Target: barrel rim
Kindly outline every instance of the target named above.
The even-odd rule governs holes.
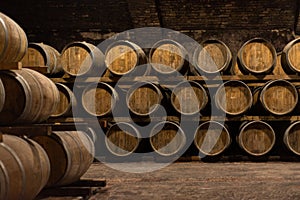
[[[274,129],[273,130],[272,126],[265,122],[260,120],[254,120],[249,122],[248,122],[242,126],[242,127],[239,132],[238,137],[238,142],[239,144],[242,148],[245,151],[250,155],[257,156],[261,156],[265,155],[271,151],[275,144],[276,139],[276,135]],[[254,153],[250,151],[246,148],[242,139],[242,135],[244,134],[244,130],[251,125],[255,123],[259,123],[262,124],[267,127],[268,127],[272,134],[273,138],[272,142],[270,146],[265,152],[259,153]]]
[[[206,107],[208,103],[208,99],[207,92],[202,85],[195,81],[184,81],[177,84],[172,91],[171,96],[171,103],[174,109],[179,113],[185,115],[193,115],[198,113]],[[185,84],[190,84],[186,86],[196,86],[202,90],[204,94],[207,94],[203,97],[205,98],[202,104],[198,109],[198,110],[191,113],[185,112],[183,112],[174,105],[174,100],[176,97],[176,93],[175,95],[176,89],[177,89],[183,85],[187,85]]]
[[[118,156],[125,157],[130,155],[134,153],[138,147],[141,140],[141,135],[137,128],[133,125],[131,123],[123,122],[117,122],[110,126],[105,135],[105,144],[110,153],[111,153],[116,156]],[[123,150],[127,152],[128,153],[123,154],[119,154],[113,151],[112,150],[110,147],[109,142],[115,146],[116,146],[116,145],[109,141],[108,136],[111,132],[111,131],[116,125],[119,129],[120,126],[126,126],[132,129],[134,133],[135,133],[138,140],[138,142],[137,147],[136,145],[132,151]],[[119,149],[120,147],[117,146]]]
[[[276,50],[274,46],[270,41],[260,37],[255,37],[243,43],[243,44],[238,51],[237,56],[239,61],[243,68],[244,68],[250,73],[257,74],[261,74],[266,73],[273,69],[275,67],[277,60],[277,55]],[[268,47],[271,52],[273,57],[273,61],[271,65],[267,68],[263,70],[259,71],[255,71],[252,69],[251,69],[246,65],[245,64],[242,54],[243,51],[245,46],[254,42],[262,42]]]
[[[96,56],[95,55],[94,51],[98,49],[101,53],[101,50],[96,47],[96,45],[94,49],[91,49],[90,46],[93,45],[94,47],[94,45],[85,41],[73,41],[75,42],[71,42],[64,46],[63,50],[61,52],[61,58],[62,58],[65,51],[69,48],[72,47],[77,46],[81,47],[87,51],[91,59],[94,60]],[[85,71],[83,71],[79,70],[78,73],[72,73],[66,70],[66,69],[65,65],[61,65],[63,66],[63,71],[72,76],[79,77],[84,75],[89,72],[92,67],[92,66],[88,69]],[[62,60],[64,59],[60,59]],[[80,72],[82,73],[79,73]]]
[[[242,81],[238,80],[230,80],[228,81],[227,81],[221,85],[220,85],[215,94],[215,103],[217,106],[219,108],[224,112],[227,114],[232,115],[239,115],[244,113],[249,110],[252,106],[253,102],[253,99],[252,92],[248,85]],[[239,84],[245,87],[249,93],[250,94],[249,96],[250,100],[249,100],[248,104],[242,111],[234,113],[229,111],[220,105],[219,98],[216,98],[220,95],[220,91],[221,91],[223,87],[225,90],[225,86],[228,84],[232,84],[230,83]]]
[[[286,44],[282,51],[281,62],[284,65],[282,66],[286,66],[287,65],[292,71],[297,73],[300,72],[300,69],[295,68],[289,60],[289,57],[290,51],[293,46],[294,45],[298,43],[300,43],[300,38],[296,38],[292,40]]]
[[[113,87],[108,84],[104,82],[98,82],[97,84],[93,83],[89,85],[84,89],[82,93],[81,98],[82,105],[85,111],[89,114],[93,116],[97,116],[97,117],[101,116],[105,116],[111,114],[114,109],[115,109],[117,102],[119,98],[119,96],[118,94]],[[111,101],[111,108],[107,111],[104,113],[97,114],[97,113],[90,111],[92,110],[87,109],[84,99],[85,93],[92,89],[96,89],[97,88],[107,88],[111,95],[112,96]]]
[[[158,123],[150,130],[150,136],[149,134],[150,140],[150,144],[154,151],[160,155],[165,157],[170,156],[176,155],[177,153],[181,151],[186,144],[187,140],[185,132],[182,129],[177,123],[170,121],[162,121]],[[155,148],[152,141],[152,137],[159,133],[160,132],[153,132],[158,128],[156,127],[162,126],[162,128],[157,129],[160,131],[164,128],[165,123],[166,124],[170,124],[175,127],[178,128],[177,135],[178,133],[179,132],[182,137],[182,143],[181,143],[179,148],[175,151],[171,153],[164,153],[160,151],[161,150]],[[171,143],[173,140],[171,142],[167,144],[167,145]]]
[[[72,110],[72,105],[74,105],[76,100],[75,101],[75,97],[71,89],[70,89],[65,85],[61,83],[55,83],[55,84],[59,92],[62,90],[58,89],[59,88],[61,88],[63,90],[63,94],[69,94],[65,96],[67,97],[67,98],[70,103],[69,103],[67,107],[62,113],[54,114],[54,112],[52,113],[50,117],[58,117],[63,116],[67,113]]]
[[[295,126],[299,126],[300,125],[300,121],[296,121],[289,125],[289,127],[285,130],[284,135],[284,143],[289,150],[295,154],[299,156],[300,156],[300,152],[298,152],[293,148],[292,147],[290,144],[289,135],[290,137],[290,132]]]
[[[188,55],[186,50],[185,47],[176,41],[171,39],[164,39],[157,41],[151,48],[149,54],[149,63],[154,70],[159,73],[163,75],[169,75],[180,71],[183,67],[185,62],[186,62],[187,56]],[[171,71],[165,72],[160,70],[155,67],[155,64],[158,64],[152,62],[152,56],[154,52],[159,47],[166,44],[171,44],[178,47],[180,50],[180,55],[182,59],[181,61],[180,68],[169,70]]]
[[[199,46],[198,46],[194,52],[193,56],[193,60],[197,68],[198,69],[206,74],[215,74],[223,71],[227,69],[229,66],[232,59],[232,53],[229,47],[222,41],[218,39],[208,39],[206,40],[201,42]],[[222,67],[216,71],[211,71],[205,70],[201,67],[199,66],[198,59],[199,54],[202,50],[205,45],[210,44],[212,43],[210,42],[217,43],[218,43],[222,45],[225,49],[227,53],[226,54],[226,60]]]
[[[194,137],[193,141],[198,150],[202,153],[207,156],[216,156],[222,153],[230,146],[231,142],[231,137],[229,132],[226,126],[219,122],[217,121],[212,120],[204,122],[198,126],[194,133]],[[196,138],[198,134],[198,132],[201,128],[207,124],[211,124],[211,123],[219,126],[223,129],[221,130],[225,130],[226,134],[228,139],[226,144],[223,148],[223,149],[218,152],[214,153],[206,152],[202,150],[202,149],[196,141]]]
[[[159,104],[162,100],[163,99],[163,95],[161,91],[156,84],[149,81],[140,81],[135,83],[128,89],[126,96],[126,104],[130,111],[134,114],[138,116],[148,116],[155,112],[159,107],[161,105],[157,104],[151,107],[151,110],[147,113],[139,113],[135,111],[135,110],[131,108],[129,99],[130,100],[135,90],[141,87],[147,86],[148,85],[157,92],[158,96],[160,97],[159,102]]]
[[[273,114],[278,115],[285,115],[292,112],[296,107],[297,106],[299,97],[298,96],[298,92],[294,84],[289,81],[288,81],[284,79],[280,79],[276,80],[272,80],[267,82],[263,87],[261,91],[259,97],[260,95],[260,101],[262,102],[263,106],[265,109]],[[292,108],[286,111],[281,113],[275,112],[270,109],[266,106],[264,95],[264,92],[273,84],[279,83],[277,82],[281,82],[286,84],[290,86],[291,89],[292,87],[293,92],[295,95],[295,103]]]
[[[0,171],[3,178],[2,181],[4,178],[4,185],[3,182],[1,182],[0,187],[0,197],[3,199],[7,199],[8,197],[9,190],[10,188],[9,189],[10,182],[7,170],[6,169],[6,168],[1,160],[0,161]]]
[[[105,52],[104,57],[105,55],[105,61],[104,59],[105,65],[110,72],[116,75],[121,76],[129,73],[135,70],[135,69],[140,63],[138,52],[138,48],[140,48],[140,50],[142,50],[139,46],[131,41],[127,40],[119,40],[115,42],[108,46]],[[107,63],[107,58],[106,60],[107,55],[110,50],[118,45],[122,45],[130,47],[134,52],[137,58],[136,66],[130,69],[130,70],[125,73],[119,73],[111,69]]]
[[[32,48],[37,50],[38,52],[42,54],[43,57],[45,62],[45,66],[48,66],[49,64],[49,59],[50,59],[48,54],[46,52],[45,48],[43,47],[44,43],[37,43],[33,42],[28,44],[28,48]]]

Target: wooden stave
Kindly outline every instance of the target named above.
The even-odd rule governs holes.
[[[260,37],[255,37],[257,38],[253,38],[247,41],[242,45],[238,51],[237,55],[237,59],[240,69],[242,72],[243,73],[252,74],[250,73],[257,74],[267,74],[269,73],[275,68],[277,60],[277,54],[275,48],[272,43],[265,39]],[[273,58],[272,63],[273,64],[266,69],[259,71],[255,71],[249,68],[245,63],[243,59],[242,53],[244,52],[244,48],[249,44],[253,43],[254,42],[260,42],[264,43],[268,47],[271,52]]]
[[[201,153],[206,156],[211,156],[209,157],[217,156],[221,154],[230,146],[231,142],[231,137],[228,128],[224,125],[219,122],[215,121],[206,121],[198,126],[194,134],[194,139],[193,141],[195,145],[199,151]],[[211,123],[215,124],[224,130],[225,130],[226,135],[228,140],[227,141],[227,142],[222,149],[221,149],[217,152],[213,153],[209,152],[207,152],[201,148],[196,140],[197,138],[198,131],[202,129],[201,128],[207,124],[211,124]]]
[[[103,74],[99,74],[99,70],[104,66],[104,56],[102,52],[98,47],[93,45],[93,44],[83,41],[76,41],[68,44],[64,47],[61,53],[61,61],[64,72],[68,74],[73,77],[78,77],[86,75],[90,75],[93,73],[97,73],[95,74],[101,76],[104,74],[104,70],[103,69]],[[92,64],[89,66],[88,66],[86,71],[79,73],[73,73],[67,70],[66,67],[68,65],[64,62],[66,62],[63,57],[64,57],[64,53],[68,50],[68,48],[76,47],[76,46],[80,47],[84,49],[88,52],[92,59]]]
[[[240,115],[245,113],[250,110],[253,104],[253,100],[252,93],[251,89],[249,88],[247,84],[246,85],[243,81],[233,80],[229,80],[231,81],[227,81],[220,86],[219,87],[215,95],[215,105],[220,109],[227,114],[234,116],[236,115]],[[243,109],[239,112],[231,112],[226,109],[222,106],[220,105],[219,100],[219,96],[220,92],[225,85],[229,84],[233,84],[231,83],[239,84],[246,88],[250,95],[249,96],[250,99],[248,105]]]
[[[109,152],[116,156],[121,157],[125,157],[130,155],[134,153],[137,149],[140,143],[141,139],[141,135],[139,131],[131,124],[126,122],[118,122],[114,124],[107,130],[105,138],[105,144]],[[126,129],[127,131],[127,128],[131,129],[133,134],[131,135],[136,136],[137,140],[137,145],[131,150],[126,153],[122,154],[114,151],[110,146],[110,143],[112,143],[108,138],[111,133],[115,127],[119,128],[122,130]],[[121,128],[123,127],[124,129]],[[114,145],[116,146],[115,143]]]
[[[298,44],[300,41],[300,39],[298,38],[296,38],[294,39],[285,45],[282,51],[281,58],[281,64],[283,68],[284,71],[288,74],[292,74],[299,73],[300,71],[300,69],[295,68],[295,67],[291,62],[289,56],[290,52],[294,45]]]
[[[239,144],[240,148],[242,148],[245,152],[251,156],[258,157],[264,156],[268,154],[273,148],[275,146],[276,136],[274,129],[266,122],[258,120],[252,120],[254,121],[244,122],[241,126],[239,132],[237,136],[237,143]],[[272,134],[273,139],[268,149],[263,152],[259,153],[252,152],[245,147],[242,136],[243,136],[244,132],[245,129],[249,126],[250,126],[255,123],[260,124],[267,127],[271,132],[271,136]]]
[[[287,129],[285,130],[283,138],[283,141],[288,150],[294,154],[298,156],[300,156],[300,151],[298,151],[295,149],[294,149],[292,145],[289,137],[291,132],[294,128],[298,127],[300,123],[300,121],[296,121],[289,125]]]

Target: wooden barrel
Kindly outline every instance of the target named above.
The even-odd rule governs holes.
[[[271,150],[275,143],[276,136],[274,131],[272,127],[268,124],[266,122],[260,121],[251,121],[246,123],[241,127],[237,140],[241,148],[247,152],[249,154],[253,156],[262,156],[266,154]]]
[[[59,92],[59,102],[55,110],[52,114],[51,117],[68,117],[72,116],[72,107],[75,106],[76,106],[77,102],[75,96],[72,91],[71,89],[70,89],[65,85],[61,83],[55,83],[56,86]]]
[[[184,81],[176,85],[172,92],[171,97],[171,101],[172,105],[178,113],[186,115],[193,115],[197,113],[198,113],[205,108],[208,102],[208,98],[206,90],[198,83],[194,81]]]
[[[0,47],[0,63],[8,63],[17,62],[21,60],[25,54],[27,50],[28,43],[26,34],[22,28],[14,21],[10,18],[4,14],[0,12],[0,42],[1,40]]]
[[[260,102],[267,111],[273,114],[278,115],[284,115],[290,113],[294,110],[297,105],[298,101],[298,92],[296,88],[291,82],[284,80],[272,80],[265,84],[265,85],[262,89],[259,94],[259,98]],[[257,99],[257,95],[255,95],[255,99]],[[257,104],[257,100],[255,100],[256,102]]]
[[[3,143],[0,143],[0,153],[1,161],[5,167],[6,174],[9,180],[7,186],[8,186],[5,199],[12,199],[16,200],[29,199],[34,199],[41,190],[43,189],[47,182],[50,174],[50,163],[47,155],[40,145],[30,139],[25,140],[16,136],[10,135],[3,135]]]
[[[276,65],[276,60],[277,58],[276,51],[272,43],[262,38],[253,38],[244,43],[238,52],[238,60],[242,71],[246,73],[261,74],[267,74],[267,73],[271,72]]]
[[[177,72],[183,75],[185,75],[186,74],[188,70],[187,53],[186,49],[180,44],[177,42],[173,40],[168,39],[164,39],[159,41],[153,45],[150,51],[149,58],[150,63],[153,69],[161,75],[167,75],[174,74]]]
[[[25,123],[30,123],[41,122],[49,118],[56,108],[59,101],[59,93],[56,86],[50,79],[43,75],[35,71],[28,69],[18,70],[4,71],[0,73],[0,77],[3,83],[5,90],[5,101],[4,106],[0,114],[0,124]]]
[[[103,116],[111,114],[111,113],[115,107],[119,99],[119,95],[118,94],[113,87],[104,82],[100,82],[96,85],[92,84],[85,88],[82,95],[82,104],[84,109],[90,114],[94,116]]]
[[[293,153],[297,155],[300,155],[300,121],[295,121],[297,122],[292,123],[286,130],[284,134],[284,136],[283,140],[287,148]]]
[[[227,70],[231,63],[232,58],[232,54],[231,51],[225,43],[219,40],[215,39],[211,39],[203,42],[199,46],[194,53],[193,57],[193,61],[196,67],[193,71],[194,74],[198,75],[202,73],[207,74],[212,74],[219,73],[223,72]]]
[[[5,100],[6,93],[5,95],[5,89],[2,81],[0,78],[0,112],[1,112],[4,106]]]
[[[282,66],[286,73],[291,74],[300,72],[300,63],[299,59],[300,53],[300,38],[297,38],[287,43],[282,52],[281,58],[281,62]]]
[[[220,86],[219,87],[216,93],[215,98],[215,102],[216,106],[226,113],[232,115],[239,115],[244,113],[251,108],[253,99],[252,98],[252,93],[250,89],[245,83],[241,81],[232,80],[224,83]]]
[[[74,42],[65,46],[61,54],[61,61],[64,71],[68,74],[72,76],[80,76],[94,72],[98,75],[100,68],[104,66],[104,56],[102,52],[97,47],[92,44],[85,42]],[[99,76],[101,75],[100,73]]]
[[[27,66],[40,67],[46,66],[47,68],[47,73],[45,74],[51,74],[49,75],[60,73],[64,70],[63,69],[60,60],[60,53],[54,48],[48,45],[41,43],[29,43],[28,45],[28,49],[25,55],[21,61],[23,66]]]
[[[7,170],[2,161],[0,161],[0,199],[4,199],[2,200],[8,199],[9,187],[10,182]]]
[[[194,143],[195,145],[201,153],[207,156],[215,156],[219,155],[225,151],[229,146],[231,143],[231,138],[229,132],[226,127],[222,124],[218,122],[214,121],[208,121],[203,123],[199,126],[195,132],[194,137]]]
[[[137,148],[140,142],[141,137],[139,132],[132,124],[123,122],[120,122],[115,124],[110,127],[106,134],[105,141],[106,146],[109,151],[113,154],[117,156],[127,156],[133,153]]]
[[[134,72],[134,75],[145,75],[148,71],[148,66],[144,64],[148,63],[147,62],[147,58],[142,48],[140,47],[136,44],[132,42],[125,40],[121,40],[115,42],[108,47],[105,54],[105,62],[106,66],[110,72],[114,75],[120,76],[129,74],[133,72]]]
[[[52,135],[42,136],[34,136],[33,139],[39,143],[45,150],[49,158],[51,164],[51,168],[50,177],[46,186],[49,187],[70,184],[70,183],[78,181],[82,175],[86,172],[92,163],[94,158],[95,148],[93,143],[89,136],[85,132],[79,131],[58,131],[51,134]]]
[[[163,98],[163,95],[158,85],[148,82],[137,82],[129,89],[126,95],[126,102],[127,106],[132,113],[139,116],[148,116],[152,113],[156,111],[161,103]]]
[[[186,142],[186,137],[184,132],[180,127],[180,126],[173,122],[169,121],[162,121],[155,125],[152,129],[150,133],[150,144],[154,151],[160,155],[165,156],[172,156],[178,153],[185,146]]]

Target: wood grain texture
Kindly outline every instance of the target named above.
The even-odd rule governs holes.
[[[275,143],[275,139],[276,139],[275,133],[271,126],[270,127],[267,123],[260,121],[253,121],[246,123],[241,129],[238,138],[238,142],[241,148],[243,149],[249,154],[253,156],[261,156],[266,154],[271,150]]]
[[[217,122],[213,121],[209,121],[201,124],[197,129],[195,133],[194,139],[194,143],[200,152],[206,155],[210,156],[214,156],[218,155],[222,153],[227,149],[231,142],[231,139],[228,131],[226,127],[223,125]]]
[[[283,139],[286,146],[291,152],[297,155],[300,155],[300,124],[298,120],[297,122],[295,122],[288,127],[285,132],[284,137]]]
[[[297,38],[287,43],[282,52],[281,63],[285,70],[288,74],[292,74],[299,73],[300,71],[300,62],[298,58],[299,58],[300,54],[300,42],[299,38]]]

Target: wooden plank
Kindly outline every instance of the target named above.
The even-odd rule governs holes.
[[[48,67],[46,66],[23,66],[23,68],[26,68],[31,69],[35,71],[39,72],[43,74],[49,74],[48,71]]]
[[[25,135],[31,137],[29,136],[40,135],[50,135],[52,131],[52,127],[48,125],[30,125],[26,126],[6,126],[8,127],[2,126],[0,127],[0,131],[5,134],[10,134],[14,135],[23,136]]]
[[[14,62],[12,63],[0,63],[0,70],[18,70],[22,69],[22,63],[20,62]]]

